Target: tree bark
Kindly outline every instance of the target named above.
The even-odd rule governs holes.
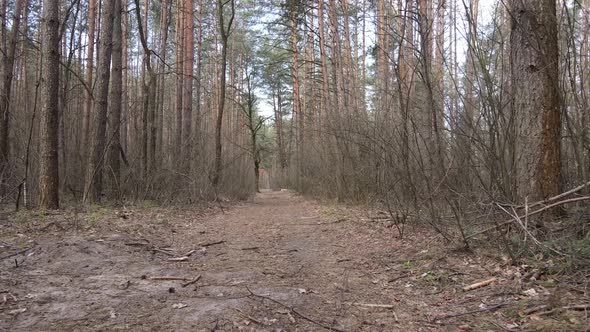
[[[59,63],[60,59],[59,46],[59,0],[44,0],[43,13],[43,73],[44,81],[42,93],[42,98],[43,108],[41,113],[40,148],[40,169],[39,184],[40,194],[39,207],[42,209],[59,209],[59,179],[58,148],[59,112],[58,108],[59,90]]]
[[[105,0],[103,4],[103,11],[101,19],[101,46],[99,50],[97,73],[98,77],[97,86],[97,91],[94,106],[94,110],[91,147],[86,172],[86,181],[84,193],[84,202],[100,202],[102,190],[103,166],[106,152],[105,149],[107,143],[106,138],[106,131],[108,99],[111,59],[113,44],[114,1],[109,0]]]
[[[522,154],[517,162],[518,172],[518,190],[520,199],[530,195],[541,199],[550,197],[559,193],[560,189],[561,164],[560,143],[561,116],[558,90],[559,74],[556,8],[556,0],[523,0],[512,2],[511,14],[512,18],[511,42],[511,50],[510,54],[512,79],[512,110],[516,113],[518,138],[517,148]]]
[[[10,107],[12,82],[13,80],[15,57],[19,28],[24,5],[24,0],[16,0],[15,7],[12,30],[9,35],[6,47],[2,49],[1,64],[0,101],[0,193],[4,193],[5,183],[7,176],[9,160],[9,136],[11,112]],[[2,4],[3,10],[5,11],[6,4]],[[3,22],[3,30],[5,23]],[[2,17],[3,21],[6,18]]]
[[[294,121],[297,121],[296,130],[297,136],[296,140],[297,146],[297,155],[296,160],[297,164],[296,177],[296,183],[298,190],[302,190],[302,184],[301,180],[303,151],[303,111],[300,104],[299,75],[298,70],[299,66],[298,61],[297,32],[297,15],[296,11],[295,0],[291,0],[290,5],[291,37],[291,48],[292,60],[291,69],[293,84],[293,113]]]
[[[93,86],[94,54],[96,22],[96,0],[89,0],[88,21],[87,49],[86,70],[86,82],[87,88],[84,93],[84,98],[85,102],[83,111],[84,115],[82,127],[82,132],[83,138],[81,146],[82,151],[80,153],[82,160],[82,165],[85,165],[89,155],[90,136],[91,130],[92,108],[93,94],[92,96]]]
[[[215,157],[214,172],[211,181],[214,188],[217,188],[221,178],[222,164],[222,144],[221,140],[224,108],[225,104],[226,86],[227,54],[228,40],[235,15],[235,5],[234,0],[218,0],[217,3],[218,9],[218,21],[222,45],[221,54],[221,67],[219,83],[220,87],[219,91],[218,112],[216,121],[215,142]],[[230,5],[230,19],[226,28],[225,24],[224,6],[229,3]]]
[[[190,169],[192,149],[192,113],[193,95],[194,63],[194,5],[193,0],[184,0],[185,19],[184,50],[184,63],[183,103],[183,121],[181,154],[183,159],[183,170],[186,174],[190,174]]]
[[[112,70],[111,110],[110,111],[109,125],[111,141],[109,148],[109,173],[112,180],[110,189],[111,199],[120,198],[120,156],[122,148],[120,142],[120,138],[122,99],[122,89],[123,85],[122,76],[123,59],[122,48],[122,25],[121,14],[122,16],[121,0],[115,0],[115,12],[113,30]]]
[[[177,5],[178,10],[176,20],[176,30],[175,34],[176,42],[176,88],[175,95],[176,93],[175,103],[176,119],[174,155],[174,160],[177,170],[178,171],[182,171],[182,160],[181,147],[183,143],[182,139],[183,137],[182,133],[183,127],[182,117],[183,109],[183,89],[184,81],[183,77],[184,69],[184,57],[183,52],[185,39],[184,38],[184,10],[182,10],[182,0],[178,0]]]

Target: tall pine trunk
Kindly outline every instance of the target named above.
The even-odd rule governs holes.
[[[547,198],[558,194],[560,190],[561,163],[560,142],[561,117],[558,90],[559,74],[556,8],[556,0],[522,0],[512,2],[512,21],[510,62],[512,82],[512,110],[516,113],[517,125],[517,150],[522,153],[517,161],[518,173],[518,190],[520,199],[530,195],[540,198]]]
[[[99,51],[97,73],[98,77],[92,124],[90,152],[86,171],[86,177],[84,195],[84,202],[99,202],[102,192],[103,166],[106,152],[105,148],[107,143],[106,134],[108,100],[112,47],[113,33],[114,11],[115,3],[111,0],[105,0],[103,4],[103,11],[101,19],[101,43]]]
[[[44,0],[43,19],[43,75],[44,79],[42,93],[42,100],[43,108],[41,113],[40,148],[40,172],[39,181],[40,196],[39,207],[42,209],[59,209],[59,203],[58,131],[59,121],[58,98],[59,100],[59,63],[60,59],[59,46],[59,0]]]
[[[110,187],[111,198],[120,198],[120,154],[122,150],[120,140],[120,136],[122,105],[122,89],[123,85],[122,76],[123,61],[122,46],[122,22],[121,17],[122,13],[121,0],[115,0],[115,12],[113,30],[112,70],[112,76],[111,107],[109,121],[109,125],[111,142],[109,148],[109,168],[107,177],[111,178],[111,189]]]

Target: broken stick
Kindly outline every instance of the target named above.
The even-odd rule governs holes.
[[[199,246],[203,247],[207,247],[215,245],[221,244],[225,242],[224,240],[219,240],[221,241],[218,241],[206,243],[199,244]]]
[[[353,302],[340,302],[340,304],[352,306],[358,306],[360,307],[375,308],[394,309],[395,307],[394,305],[382,304],[365,303]],[[325,303],[332,304],[337,304],[337,302],[332,301],[328,301]]]
[[[497,281],[497,278],[495,277],[488,279],[463,287],[463,291],[469,291],[473,290],[487,286],[496,281]]]
[[[193,284],[200,280],[201,279],[201,275],[198,276],[192,280],[182,284],[182,286],[183,288]]]
[[[178,257],[170,258],[166,261],[173,262],[181,262],[186,261],[190,258],[187,256],[181,256],[183,257]]]
[[[150,280],[161,281],[189,281],[192,279],[182,277],[168,276],[162,276],[158,277],[150,277]]]

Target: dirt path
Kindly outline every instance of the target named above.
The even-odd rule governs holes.
[[[433,251],[439,244],[418,232],[405,241],[395,240],[392,230],[285,192],[262,193],[252,202],[218,213],[200,214],[196,212],[167,210],[132,214],[125,220],[116,215],[101,219],[99,226],[83,227],[71,218],[45,228],[5,237],[0,257],[17,252],[15,247],[32,249],[13,257],[3,259],[0,266],[0,331],[128,330],[221,331],[317,331],[330,329],[344,331],[411,331],[484,329],[503,330],[510,328],[514,318],[490,308],[496,305],[500,308],[513,306],[519,298],[510,284],[463,294],[457,292],[462,285],[491,276],[494,265],[459,253],[453,262],[444,256],[434,256]],[[452,316],[480,308],[483,316],[466,315]],[[160,280],[168,277],[185,280]]]

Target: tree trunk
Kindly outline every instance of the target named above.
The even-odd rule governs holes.
[[[103,6],[103,11],[101,19],[101,46],[99,50],[97,73],[98,76],[96,96],[94,106],[93,124],[89,158],[86,170],[86,183],[84,193],[84,202],[99,202],[102,192],[103,165],[105,156],[107,114],[110,73],[113,33],[114,9],[114,1],[109,0],[105,0]]]
[[[298,69],[299,68],[298,61],[297,32],[297,18],[296,14],[295,1],[291,1],[290,13],[291,25],[291,47],[292,61],[291,68],[293,84],[293,115],[294,119],[297,123],[296,127],[297,139],[296,137],[297,149],[296,148],[297,154],[296,160],[297,164],[296,177],[296,183],[298,191],[302,189],[301,177],[302,175],[303,141],[303,111],[300,104],[299,78]]]
[[[192,108],[193,100],[192,95],[193,91],[194,65],[194,18],[193,14],[194,10],[194,5],[193,0],[184,0],[185,10],[185,20],[184,63],[183,104],[183,120],[182,139],[183,143],[181,149],[181,153],[183,160],[183,170],[185,174],[189,174],[190,170],[192,147],[192,138],[191,134],[192,128]]]
[[[113,31],[112,69],[112,82],[110,119],[109,124],[111,142],[109,148],[109,168],[108,173],[112,179],[110,188],[111,198],[120,198],[120,155],[122,150],[120,142],[121,115],[122,103],[122,88],[123,84],[122,79],[123,56],[122,51],[122,33],[121,14],[122,16],[121,0],[115,0],[115,11]]]
[[[166,75],[164,75],[167,58],[168,31],[169,29],[169,5],[168,0],[162,0],[161,5],[160,36],[160,44],[159,48],[160,60],[158,63],[158,72],[159,76],[157,90],[157,143],[156,141],[157,151],[154,153],[157,155],[155,168],[161,168],[163,164],[163,156],[164,150],[163,143],[164,119],[165,89]]]
[[[182,117],[183,105],[183,88],[184,80],[183,78],[184,68],[183,64],[184,58],[183,48],[185,39],[184,38],[184,11],[182,8],[181,0],[178,0],[177,5],[178,10],[176,20],[176,30],[175,34],[176,42],[176,88],[175,94],[176,94],[175,106],[176,116],[174,156],[174,160],[177,171],[182,171],[182,161],[183,157],[181,154],[181,147],[183,143],[182,139],[183,137],[182,133],[183,127]]]
[[[516,113],[518,137],[517,150],[523,153],[517,161],[519,185],[518,190],[520,199],[530,195],[540,198],[547,198],[558,194],[560,190],[561,160],[560,151],[560,139],[561,119],[558,90],[558,50],[556,8],[556,0],[524,0],[512,2],[512,21],[510,62],[512,77],[512,110]]]
[[[224,7],[226,3],[222,0],[217,0],[218,12],[218,21],[222,45],[221,54],[221,67],[219,84],[220,84],[219,94],[218,111],[216,122],[215,143],[215,159],[214,172],[212,178],[212,184],[216,189],[221,178],[222,164],[222,144],[221,140],[224,108],[225,104],[226,86],[227,54],[228,40],[235,15],[235,5],[234,0],[228,0],[231,8],[230,17],[227,27],[225,26],[224,13]]]
[[[88,159],[91,129],[92,109],[93,94],[92,96],[93,86],[94,54],[96,22],[96,0],[89,0],[88,19],[87,51],[86,68],[86,82],[87,88],[84,93],[84,98],[85,102],[83,111],[84,113],[82,134],[83,138],[81,147],[82,151],[80,153],[82,160],[82,164],[83,166]]]
[[[42,95],[42,99],[43,107],[41,115],[40,148],[40,183],[39,187],[40,191],[40,202],[39,207],[42,209],[59,209],[59,186],[58,143],[59,112],[58,108],[59,90],[59,63],[60,59],[59,46],[59,0],[44,0],[43,25],[43,73],[44,81]]]
[[[1,77],[0,88],[0,194],[4,193],[6,180],[8,175],[9,153],[9,136],[11,112],[10,108],[11,95],[16,49],[21,18],[24,6],[24,0],[16,0],[15,7],[12,30],[9,35],[6,47],[2,49],[2,60],[0,72]],[[5,7],[6,3],[0,6]]]

